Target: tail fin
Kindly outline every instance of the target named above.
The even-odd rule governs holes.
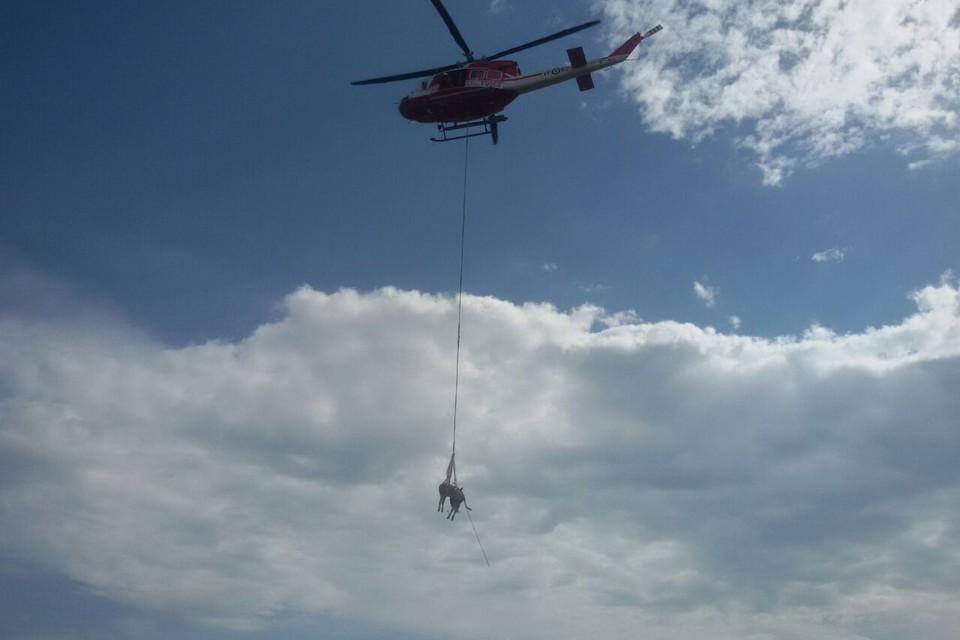
[[[610,57],[628,56],[643,40],[657,33],[663,29],[662,25],[658,24],[641,35],[639,32],[635,34],[608,56]]]
[[[575,69],[586,65],[587,61],[582,47],[578,47],[567,50],[568,58],[571,64],[571,67]],[[580,91],[586,91],[594,88],[593,80],[589,72],[576,76],[576,80]]]

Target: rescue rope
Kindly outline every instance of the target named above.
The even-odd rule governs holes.
[[[455,369],[455,383],[453,429],[451,457],[447,472],[447,482],[451,480],[451,471],[454,486],[459,486],[456,474],[455,456],[456,450],[456,437],[459,389],[459,370],[462,322],[462,307],[465,240],[466,210],[469,148],[469,138],[465,138],[463,188],[460,247],[460,262],[458,291],[456,360]],[[484,559],[489,568],[490,563],[481,541],[476,527],[467,507],[467,515]]]
[[[457,418],[458,410],[459,378],[459,368],[461,336],[463,282],[465,243],[465,232],[467,189],[468,165],[469,138],[465,138],[462,209],[461,227],[459,281],[458,296],[458,318],[455,375],[455,389],[451,462],[453,469],[453,480],[455,485],[457,484],[455,463]]]

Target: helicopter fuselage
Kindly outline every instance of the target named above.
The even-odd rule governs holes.
[[[399,105],[401,115],[410,120],[422,123],[456,123],[485,118],[501,111],[520,95],[568,80],[577,79],[582,91],[593,86],[588,80],[591,72],[622,63],[644,38],[638,32],[608,56],[585,62],[580,48],[568,50],[571,66],[557,67],[529,75],[522,75],[516,62],[505,60],[486,60],[466,63],[460,67],[434,74],[429,81],[422,82],[419,88],[402,99]]]
[[[407,119],[422,123],[460,122],[489,116],[502,110],[519,95],[518,91],[505,85],[521,75],[517,64],[512,61],[479,61],[466,64],[459,68],[435,74],[429,81],[422,82],[419,88],[402,99],[399,105],[399,112]]]

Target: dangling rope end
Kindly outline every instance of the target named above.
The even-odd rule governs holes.
[[[490,567],[490,563],[488,558],[483,547],[476,529],[475,525],[469,512],[470,510],[468,506],[468,511],[467,515],[472,527],[479,546],[487,566]]]

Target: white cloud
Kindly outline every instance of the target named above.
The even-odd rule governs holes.
[[[559,268],[556,263],[549,262],[541,265],[541,270],[545,272],[550,272],[555,271]]]
[[[735,315],[731,315],[729,318],[729,322],[733,330],[738,331],[742,324],[742,320],[739,316]]]
[[[550,306],[465,296],[458,449],[459,474],[492,564],[485,567],[468,521],[447,522],[434,510],[451,436],[456,299],[395,290],[325,294],[304,287],[286,298],[286,315],[240,341],[169,349],[126,329],[99,324],[0,319],[0,553],[40,562],[115,600],[218,626],[245,628],[304,613],[325,612],[393,629],[454,637],[581,638],[688,638],[807,637],[843,639],[896,636],[948,640],[960,623],[955,603],[960,592],[960,473],[956,418],[960,411],[960,291],[949,274],[942,282],[911,294],[918,310],[899,324],[841,336],[824,328],[773,340],[731,335],[676,322],[649,322],[587,306],[564,314]]]
[[[871,142],[889,139],[899,152],[914,157],[911,167],[958,152],[960,143],[960,11],[952,2],[900,0],[877,3],[870,0],[746,0],[722,0],[694,3],[671,0],[606,0],[598,2],[619,35],[662,21],[666,29],[642,51],[640,63],[625,65],[624,88],[641,104],[645,120],[653,130],[696,142],[728,125],[739,134],[739,143],[756,154],[765,184],[779,184],[799,164],[813,164],[860,149]]]
[[[841,262],[845,259],[847,250],[846,248],[832,248],[827,250],[815,253],[811,256],[811,260],[818,263],[835,262]]]
[[[693,291],[696,297],[704,301],[706,307],[711,308],[715,306],[718,291],[715,287],[703,284],[698,281],[694,281],[693,286]]]
[[[490,0],[489,7],[490,13],[495,14],[499,14],[508,11],[512,10],[512,6],[510,4],[508,0]]]

